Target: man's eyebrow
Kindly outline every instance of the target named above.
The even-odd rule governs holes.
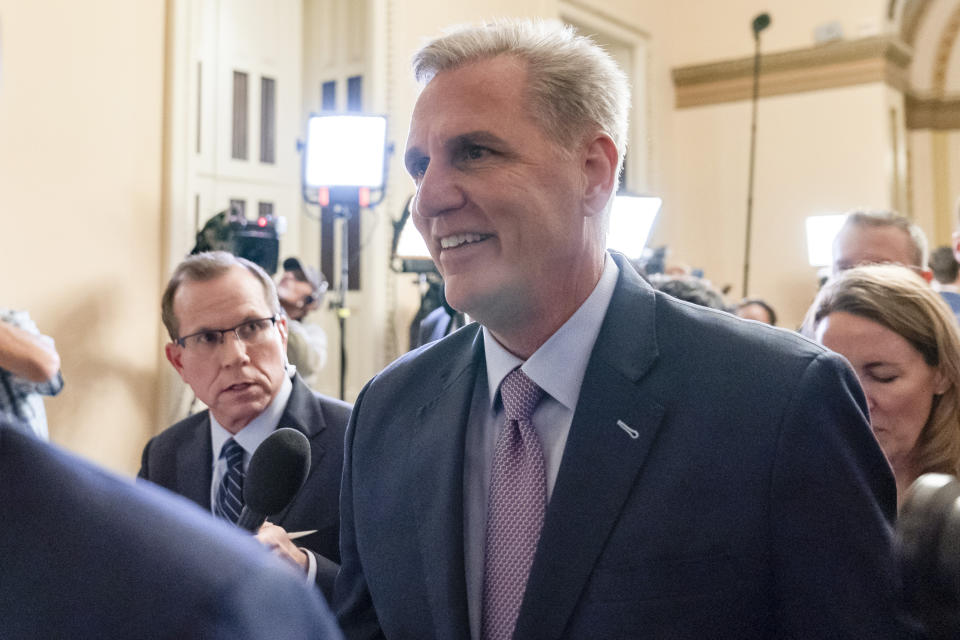
[[[449,148],[456,149],[475,144],[496,146],[500,147],[506,145],[506,141],[498,136],[486,130],[478,130],[459,135],[454,137],[449,140],[446,146]]]
[[[443,145],[447,152],[452,155],[469,146],[477,145],[493,147],[502,152],[508,150],[509,146],[506,140],[486,130],[477,130],[458,135],[444,141]],[[414,146],[407,149],[404,155],[404,163],[407,170],[412,176],[415,172],[415,167],[419,161],[430,158],[418,147]]]

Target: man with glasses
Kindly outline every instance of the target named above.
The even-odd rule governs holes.
[[[220,517],[236,522],[242,509],[242,482],[253,451],[277,428],[288,427],[301,431],[310,439],[312,455],[310,475],[292,502],[272,523],[265,523],[256,537],[302,568],[329,596],[338,566],[339,485],[342,462],[342,444],[350,405],[311,391],[286,361],[287,326],[273,281],[258,265],[225,252],[209,252],[188,257],[175,269],[162,298],[162,318],[172,341],[166,345],[166,357],[208,409],[182,420],[149,441],[144,450],[139,476],[187,497]],[[314,531],[293,543],[288,532]]]

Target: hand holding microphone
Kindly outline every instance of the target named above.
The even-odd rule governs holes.
[[[308,561],[306,554],[293,543],[291,537],[283,528],[271,523],[265,523],[267,517],[279,514],[288,506],[304,482],[310,470],[310,445],[305,435],[291,428],[279,428],[262,442],[253,455],[244,481],[243,494],[245,504],[237,522],[238,526],[248,531],[257,532],[258,540],[279,554],[303,568],[307,567]]]

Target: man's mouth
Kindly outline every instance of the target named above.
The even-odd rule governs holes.
[[[250,387],[253,383],[245,382],[240,383],[236,383],[225,388],[224,391],[233,392],[242,391]]]
[[[490,234],[468,233],[461,233],[440,238],[440,245],[442,249],[453,249],[458,247],[483,241],[492,236]]]

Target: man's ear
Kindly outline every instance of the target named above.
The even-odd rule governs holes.
[[[278,318],[276,322],[277,328],[280,334],[283,347],[285,354],[286,352],[287,345],[288,329],[287,320],[286,316],[281,314]]]
[[[611,195],[616,188],[618,177],[617,173],[618,153],[616,146],[611,138],[603,133],[599,133],[585,146],[583,160],[583,170],[585,179],[584,200],[587,214],[592,216],[601,214],[605,209]]]
[[[952,243],[954,256],[957,261],[960,262],[960,230],[953,232],[952,237]]]
[[[165,354],[167,359],[183,379],[183,367],[182,360],[183,350],[181,346],[174,342],[170,342],[165,347]]]

